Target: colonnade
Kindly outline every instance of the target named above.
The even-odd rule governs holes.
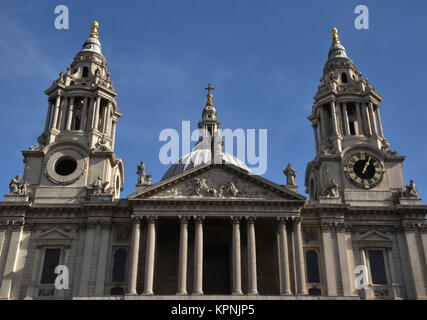
[[[291,295],[291,277],[289,267],[288,237],[287,232],[287,222],[292,224],[295,271],[296,276],[295,283],[295,294],[302,295],[307,295],[305,275],[304,258],[301,228],[301,220],[300,216],[290,217],[277,217],[278,223],[279,249],[280,295]],[[247,295],[258,295],[256,244],[256,217],[246,217],[247,251]],[[155,270],[156,230],[157,218],[153,216],[147,216],[147,238],[145,250],[145,266],[143,295],[153,295],[153,285]],[[231,239],[232,245],[232,282],[231,295],[242,295],[242,273],[241,242],[240,231],[242,218],[238,216],[233,216],[229,218],[232,225],[232,235]],[[194,216],[194,255],[193,282],[192,295],[203,295],[203,251],[204,239],[203,234],[204,216]],[[179,249],[177,283],[176,295],[188,295],[187,283],[188,263],[188,225],[191,217],[185,216],[179,217],[180,223]],[[140,256],[140,238],[142,217],[134,215],[132,218],[133,228],[130,253],[130,262],[127,295],[137,295],[138,263]]]
[[[352,135],[350,125],[350,120],[348,107],[350,103],[353,105],[356,113],[354,117],[354,121],[357,125],[354,126],[354,135],[364,135],[368,137],[375,136],[384,137],[379,107],[380,106],[374,105],[372,101],[364,102],[340,102],[333,100],[328,104],[319,106],[319,112],[315,121],[314,120],[312,125],[314,133],[316,153],[317,151],[318,153],[320,144],[328,137]],[[330,107],[331,115],[331,119],[329,119],[325,106]],[[328,124],[330,120],[332,124]]]
[[[111,101],[107,100],[107,105],[103,108],[101,108],[102,100],[101,96],[93,97],[81,97],[83,101],[82,109],[80,114],[80,122],[77,126],[73,120],[75,121],[77,109],[75,103],[78,96],[64,96],[60,93],[58,93],[55,100],[49,100],[44,130],[55,129],[59,131],[64,130],[68,131],[73,130],[91,131],[95,129],[109,136],[114,137],[117,121],[117,120],[110,118],[113,111],[113,105]]]

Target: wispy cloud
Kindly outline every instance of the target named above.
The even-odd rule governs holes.
[[[0,58],[1,70],[0,77],[5,76],[9,77],[15,75],[20,77],[24,75],[28,76],[30,74],[42,73],[44,77],[51,79],[55,78],[56,73],[49,62],[49,58],[42,50],[36,36],[29,30],[23,27],[19,20],[13,18],[6,12],[3,9],[0,13]]]

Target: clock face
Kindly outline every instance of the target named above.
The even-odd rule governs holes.
[[[365,189],[369,189],[377,186],[380,182],[384,174],[384,168],[380,160],[379,160],[373,155],[369,153],[364,152],[360,152],[350,156],[345,163],[344,170],[348,179],[354,184],[359,187]]]

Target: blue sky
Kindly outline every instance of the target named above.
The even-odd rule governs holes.
[[[168,167],[161,164],[157,155],[162,144],[158,138],[160,131],[166,128],[181,130],[181,120],[190,120],[193,130],[197,125],[206,100],[204,88],[210,80],[215,85],[214,102],[223,128],[268,129],[268,168],[264,177],[284,185],[283,169],[290,161],[297,171],[300,193],[304,194],[304,174],[306,165],[314,156],[313,132],[307,117],[310,112],[331,41],[330,29],[335,26],[339,29],[340,39],[356,66],[384,98],[381,108],[384,133],[394,150],[407,157],[404,163],[405,183],[414,178],[422,197],[427,197],[426,98],[427,2],[423,0],[403,1],[380,0],[274,1],[231,0],[203,1],[192,0],[172,1],[74,1],[0,1],[0,89],[2,99],[0,106],[0,130],[2,155],[0,159],[0,194],[8,193],[9,180],[17,173],[23,173],[22,151],[34,145],[44,126],[47,101],[44,91],[71,62],[90,33],[90,24],[94,19],[100,22],[100,39],[118,98],[119,109],[123,114],[117,128],[116,154],[124,160],[126,177],[123,197],[133,192],[137,180],[136,165],[143,159],[155,182],[159,181]],[[367,5],[370,11],[370,30],[356,30],[354,26],[354,8],[361,3]],[[70,11],[70,30],[56,30],[54,8],[61,4],[67,5]]]

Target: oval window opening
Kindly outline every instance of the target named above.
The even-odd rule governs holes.
[[[68,158],[62,158],[58,160],[55,166],[55,172],[60,175],[62,176],[66,176],[71,174],[75,171],[77,167],[77,163],[74,159]]]

